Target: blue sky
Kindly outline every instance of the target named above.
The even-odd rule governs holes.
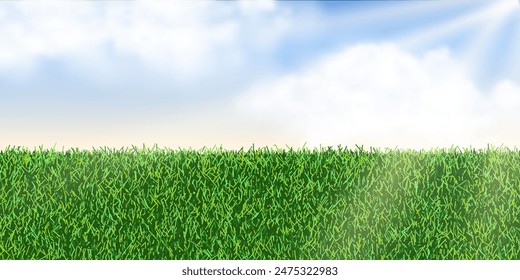
[[[13,146],[81,147],[152,145],[182,147],[223,146],[229,148],[276,145],[280,146],[359,145],[383,147],[418,148],[497,145],[516,146],[520,143],[520,25],[520,6],[516,0],[461,0],[457,1],[349,1],[327,2],[297,1],[190,2],[4,2],[0,2],[0,147]]]

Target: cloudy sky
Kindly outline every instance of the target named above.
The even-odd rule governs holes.
[[[402,1],[282,2],[261,1],[227,2],[182,1],[157,2],[93,1],[71,2],[0,2],[0,149],[10,146],[81,147],[152,145],[191,148],[219,146],[230,148],[257,146],[310,147],[332,145],[419,148],[497,145],[520,146],[520,6],[517,0]]]

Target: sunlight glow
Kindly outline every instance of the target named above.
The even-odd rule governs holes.
[[[327,22],[317,21],[312,21],[312,26],[307,26],[305,29],[307,33],[310,30],[323,28],[324,24],[338,28],[342,28],[346,26],[351,27],[363,27],[371,24],[375,22],[381,23],[384,22],[391,22],[397,19],[406,17],[410,15],[421,15],[441,12],[445,9],[450,8],[457,7],[458,4],[451,1],[432,1],[428,3],[421,1],[399,1],[393,5],[384,9],[379,9],[369,8],[359,11],[355,9],[346,16],[345,14],[333,15],[327,15]],[[464,0],[459,3],[463,4]]]
[[[485,22],[481,24],[483,30],[471,40],[470,47],[465,51],[463,59],[468,66],[468,69],[472,69],[474,75],[479,75],[478,71],[485,71],[485,61],[481,58],[486,58],[486,53],[490,48],[490,44],[495,41],[495,37],[501,35],[501,31],[510,18],[515,15],[514,11],[518,11],[518,8],[513,1],[504,1],[495,3],[490,10],[488,17]]]
[[[510,36],[515,39],[512,40],[512,49],[517,51],[513,57],[511,57],[510,62],[507,67],[506,71],[511,74],[512,77],[518,77],[517,82],[520,82],[520,25],[520,6],[517,6],[513,14],[515,24],[514,25],[513,32]],[[520,0],[519,1],[520,4]]]
[[[414,34],[403,34],[404,36],[400,41],[400,45],[410,48],[415,48],[431,44],[431,42],[438,41],[439,38],[444,38],[457,33],[462,32],[466,29],[473,27],[477,24],[488,25],[490,21],[494,21],[497,19],[502,20],[518,8],[511,5],[512,1],[497,1],[465,16],[451,20],[441,24],[437,24],[426,29],[421,28]]]

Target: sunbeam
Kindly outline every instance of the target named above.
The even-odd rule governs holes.
[[[517,24],[517,18],[519,9],[516,1],[492,1],[442,23],[434,23],[427,27],[421,25],[413,31],[401,34],[397,40],[398,45],[410,50],[428,50],[440,47],[448,47],[452,52],[456,52],[459,62],[465,64],[471,76],[484,86],[494,82],[501,73],[494,70],[491,74],[487,68],[500,66],[500,71],[507,71],[506,67],[517,68],[509,63],[507,66],[503,65],[507,58],[501,59],[506,53],[496,53],[496,44],[501,45],[499,41],[513,34],[504,34],[509,31],[511,24]],[[513,57],[508,57],[506,61],[511,62],[517,60],[516,55],[509,51]],[[509,49],[511,46],[501,46],[500,49]]]
[[[304,28],[298,29],[301,32],[297,32],[300,36],[305,37],[315,33],[322,34],[325,29],[328,32],[344,32],[348,30],[349,36],[353,33],[365,31],[375,26],[377,30],[387,26],[394,32],[393,24],[405,24],[401,20],[407,21],[410,17],[420,20],[433,14],[442,14],[449,10],[467,7],[467,1],[458,1],[455,3],[451,1],[385,1],[381,2],[361,1],[324,1],[322,2],[310,2],[302,4],[298,4],[305,13],[307,18],[312,20],[303,23]],[[289,7],[294,5],[288,2],[281,2],[280,6],[285,6]],[[320,19],[326,17],[326,21]]]
[[[482,29],[476,36],[469,40],[464,51],[460,56],[461,60],[465,63],[472,72],[471,74],[480,78],[487,75],[486,70],[489,55],[485,53],[492,51],[491,45],[499,39],[497,38],[505,35],[503,33],[507,25],[511,23],[516,10],[518,10],[515,3],[511,1],[503,1],[493,5],[485,22],[480,22],[478,27]],[[509,36],[513,36],[510,33]]]
[[[510,63],[507,65],[505,70],[513,77],[515,77],[515,82],[520,82],[520,24],[520,6],[517,6],[512,16],[513,20],[513,25],[511,34],[512,42],[511,49],[516,51],[510,59]]]
[[[476,24],[485,24],[494,19],[504,17],[505,14],[510,13],[512,9],[510,1],[501,1],[499,2],[494,2],[468,14],[440,24],[436,23],[428,28],[419,28],[412,33],[407,33],[403,34],[398,38],[399,44],[408,48],[415,49],[430,45],[434,42],[439,41],[439,38],[445,38],[455,34],[461,33],[468,29],[474,28]]]

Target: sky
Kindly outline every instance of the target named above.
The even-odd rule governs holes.
[[[436,1],[248,1],[226,2],[182,1],[124,1],[0,2],[0,149],[16,146],[90,149],[100,147],[157,146],[175,148],[221,147],[232,149],[267,146],[307,148],[326,146],[426,149],[456,146],[465,147],[507,146],[513,148],[520,146],[520,7],[519,0],[440,0]]]

